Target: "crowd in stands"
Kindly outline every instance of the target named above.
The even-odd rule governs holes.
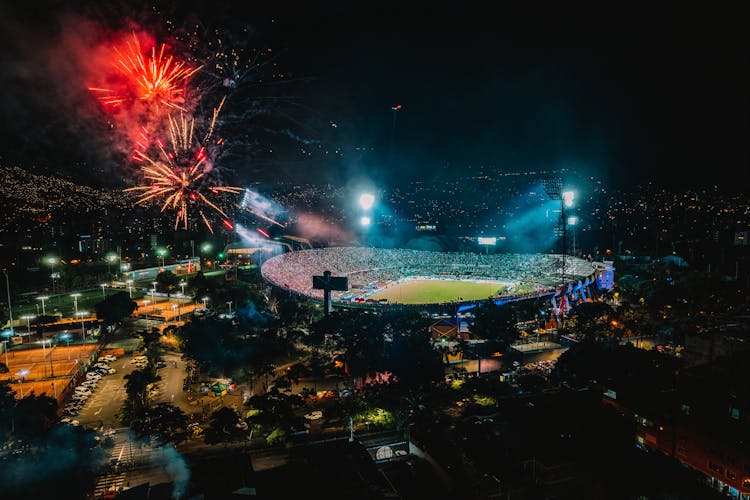
[[[418,250],[350,247],[333,247],[305,250],[283,254],[270,259],[262,265],[262,274],[267,280],[280,287],[309,296],[322,298],[322,290],[312,290],[312,275],[322,275],[327,269],[334,276],[347,276],[351,288],[365,289],[399,279],[412,276],[423,276],[436,278],[475,279],[549,284],[558,281],[561,274],[562,259],[560,255],[546,254],[488,254],[453,252],[434,252]],[[594,273],[598,265],[580,258],[566,257],[566,276],[573,278],[583,278]]]

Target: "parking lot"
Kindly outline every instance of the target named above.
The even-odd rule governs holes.
[[[118,371],[114,374],[102,376],[89,397],[85,400],[78,413],[70,418],[79,421],[81,425],[89,427],[119,427],[118,414],[126,397],[125,382],[125,377],[140,366],[133,362],[134,355],[129,354],[120,357],[115,361],[107,364]],[[165,366],[156,371],[162,379],[156,385],[157,391],[153,398],[153,403],[167,402],[175,404],[187,413],[196,411],[196,407],[190,405],[182,389],[182,381],[185,376],[184,362],[176,354],[168,353],[163,356]]]

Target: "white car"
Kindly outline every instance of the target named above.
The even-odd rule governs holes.
[[[109,355],[104,356],[104,357],[107,361],[112,362],[117,360],[117,356],[109,354]]]
[[[314,411],[310,413],[303,416],[307,419],[310,420],[316,420],[322,418],[324,412],[320,411]]]
[[[91,390],[88,388],[84,386],[77,386],[75,389],[75,393],[78,394],[84,394],[89,395],[91,394]]]

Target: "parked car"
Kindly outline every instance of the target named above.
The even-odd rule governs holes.
[[[117,360],[117,356],[110,354],[107,355],[103,357],[107,360],[107,361],[112,362]]]
[[[324,412],[317,410],[305,415],[303,417],[309,420],[316,420],[322,418]]]
[[[91,390],[88,388],[84,386],[77,386],[74,392],[77,394],[84,394],[89,395],[91,394]]]
[[[97,379],[101,378],[101,375],[95,371],[91,371],[86,374],[86,378],[90,380],[93,379]]]

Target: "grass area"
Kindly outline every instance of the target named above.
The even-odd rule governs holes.
[[[53,315],[60,312],[65,317],[73,317],[75,310],[74,299],[71,294],[80,292],[81,296],[77,298],[78,311],[94,312],[94,305],[102,301],[104,297],[122,291],[128,292],[126,289],[105,288],[103,297],[101,288],[50,296],[44,302],[44,308],[47,315]],[[14,319],[18,319],[25,315],[38,316],[42,314],[42,300],[32,298],[24,303],[13,303],[13,313]],[[132,294],[134,300],[143,296],[144,292],[134,289]]]
[[[451,302],[461,300],[472,300],[483,299],[497,295],[507,288],[502,284],[497,282],[479,282],[452,280],[416,280],[394,285],[369,297],[376,300],[385,299],[392,303],[417,304]]]

